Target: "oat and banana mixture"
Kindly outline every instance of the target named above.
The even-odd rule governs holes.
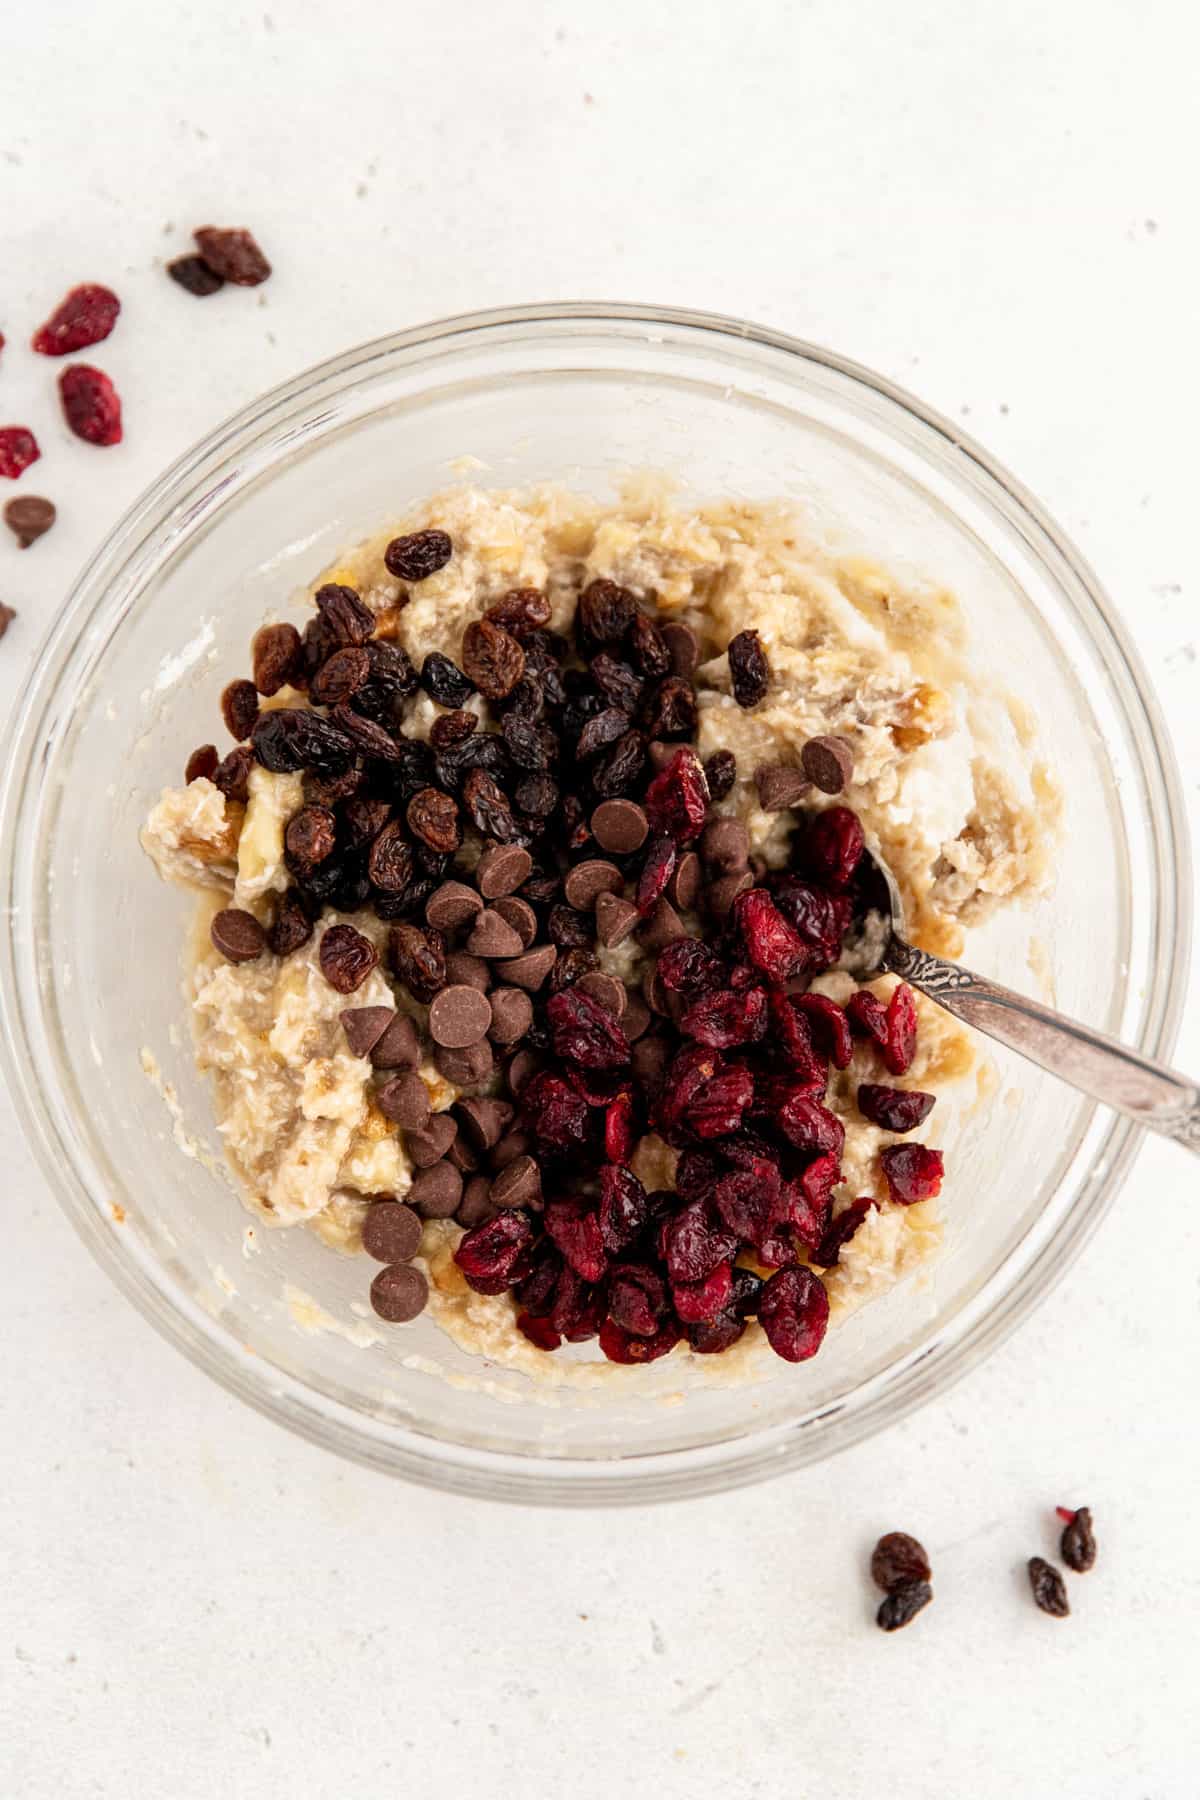
[[[892,1285],[938,1250],[944,1104],[973,1063],[962,1029],[889,976],[858,983],[844,954],[862,920],[863,848],[882,854],[898,878],[916,942],[955,955],[965,927],[1046,888],[1059,804],[1052,779],[1034,762],[1021,791],[974,728],[955,599],[827,548],[789,505],[731,501],[692,507],[651,481],[604,505],[552,486],[514,493],[460,486],[431,498],[324,575],[295,619],[266,623],[253,640],[250,672],[220,696],[233,749],[201,745],[149,815],[141,840],[162,876],[198,889],[204,928],[187,986],[200,1068],[211,1075],[218,1128],[247,1204],[268,1226],[311,1225],[331,1247],[375,1259],[369,1298],[381,1319],[402,1324],[426,1308],[463,1347],[533,1371],[564,1344],[591,1344],[616,1364],[722,1351],[752,1335],[792,1362],[815,1354],[829,1320]]]

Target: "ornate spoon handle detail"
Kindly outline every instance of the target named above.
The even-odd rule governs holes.
[[[1181,1075],[1138,1054],[1123,1044],[951,962],[929,955],[893,934],[882,964],[961,1020],[1011,1048],[1078,1089],[1154,1131],[1200,1154],[1200,1086]]]

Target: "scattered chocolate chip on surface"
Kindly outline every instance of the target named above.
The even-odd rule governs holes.
[[[786,764],[764,764],[755,769],[754,778],[760,805],[766,812],[781,812],[796,807],[811,791],[812,783],[802,770]]]
[[[462,1198],[463,1180],[461,1172],[446,1158],[421,1168],[414,1178],[408,1196],[408,1201],[422,1218],[452,1218]]]
[[[387,1264],[409,1262],[419,1249],[422,1233],[421,1220],[411,1207],[392,1199],[378,1199],[371,1204],[363,1222],[361,1235],[364,1250],[375,1260]]]
[[[429,1295],[428,1282],[421,1272],[409,1263],[401,1263],[382,1269],[373,1280],[370,1290],[370,1301],[375,1312],[389,1323],[406,1323],[417,1317],[425,1308]]]
[[[26,549],[47,533],[55,523],[58,514],[53,503],[47,499],[32,495],[19,495],[8,501],[3,508],[4,521],[16,538],[19,548]]]
[[[854,763],[853,752],[847,738],[835,734],[818,736],[808,740],[803,747],[801,759],[805,775],[812,784],[825,794],[832,795],[840,793],[848,786],[852,778]]]
[[[251,961],[262,955],[267,948],[266,932],[251,912],[236,908],[226,908],[216,913],[211,921],[210,934],[213,945],[228,962],[238,964]]]

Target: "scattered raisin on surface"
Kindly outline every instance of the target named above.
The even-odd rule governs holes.
[[[749,708],[759,703],[767,694],[770,678],[770,669],[758,631],[744,630],[729,641],[728,656],[733,696],[741,708]]]
[[[880,1604],[875,1619],[881,1629],[889,1632],[905,1627],[932,1599],[932,1589],[928,1582],[923,1580],[914,1580],[900,1585],[892,1589]]]
[[[1039,1609],[1055,1617],[1069,1616],[1070,1609],[1065,1582],[1060,1572],[1051,1564],[1038,1555],[1029,1559],[1027,1566],[1033,1598]]]
[[[714,753],[704,764],[704,771],[708,784],[711,800],[715,803],[725,798],[732,790],[736,780],[737,765],[735,755],[725,748]]]
[[[924,1548],[914,1537],[902,1532],[889,1532],[878,1540],[871,1558],[871,1575],[876,1584],[886,1592],[910,1582],[929,1582],[931,1575],[930,1563]]]
[[[271,275],[271,266],[251,233],[245,229],[208,227],[199,228],[193,234],[202,260],[210,270],[232,284],[242,286],[257,286]]]
[[[462,840],[462,830],[458,806],[452,798],[435,788],[430,787],[421,790],[409,800],[406,815],[409,831],[437,854],[448,855],[457,850]]]
[[[199,254],[187,254],[174,259],[166,265],[166,271],[170,278],[192,295],[198,297],[206,297],[220,290],[224,285],[224,278],[208,265]]]
[[[1081,1507],[1072,1512],[1063,1508],[1058,1509],[1065,1522],[1060,1541],[1061,1554],[1068,1567],[1076,1572],[1086,1572],[1095,1565],[1097,1550],[1091,1512],[1088,1507]]]

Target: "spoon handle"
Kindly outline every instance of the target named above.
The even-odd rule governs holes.
[[[894,934],[883,959],[884,966],[964,1022],[999,1041],[1096,1100],[1200,1154],[1200,1087],[1184,1076],[1146,1058],[1117,1041],[949,961],[927,954]]]

